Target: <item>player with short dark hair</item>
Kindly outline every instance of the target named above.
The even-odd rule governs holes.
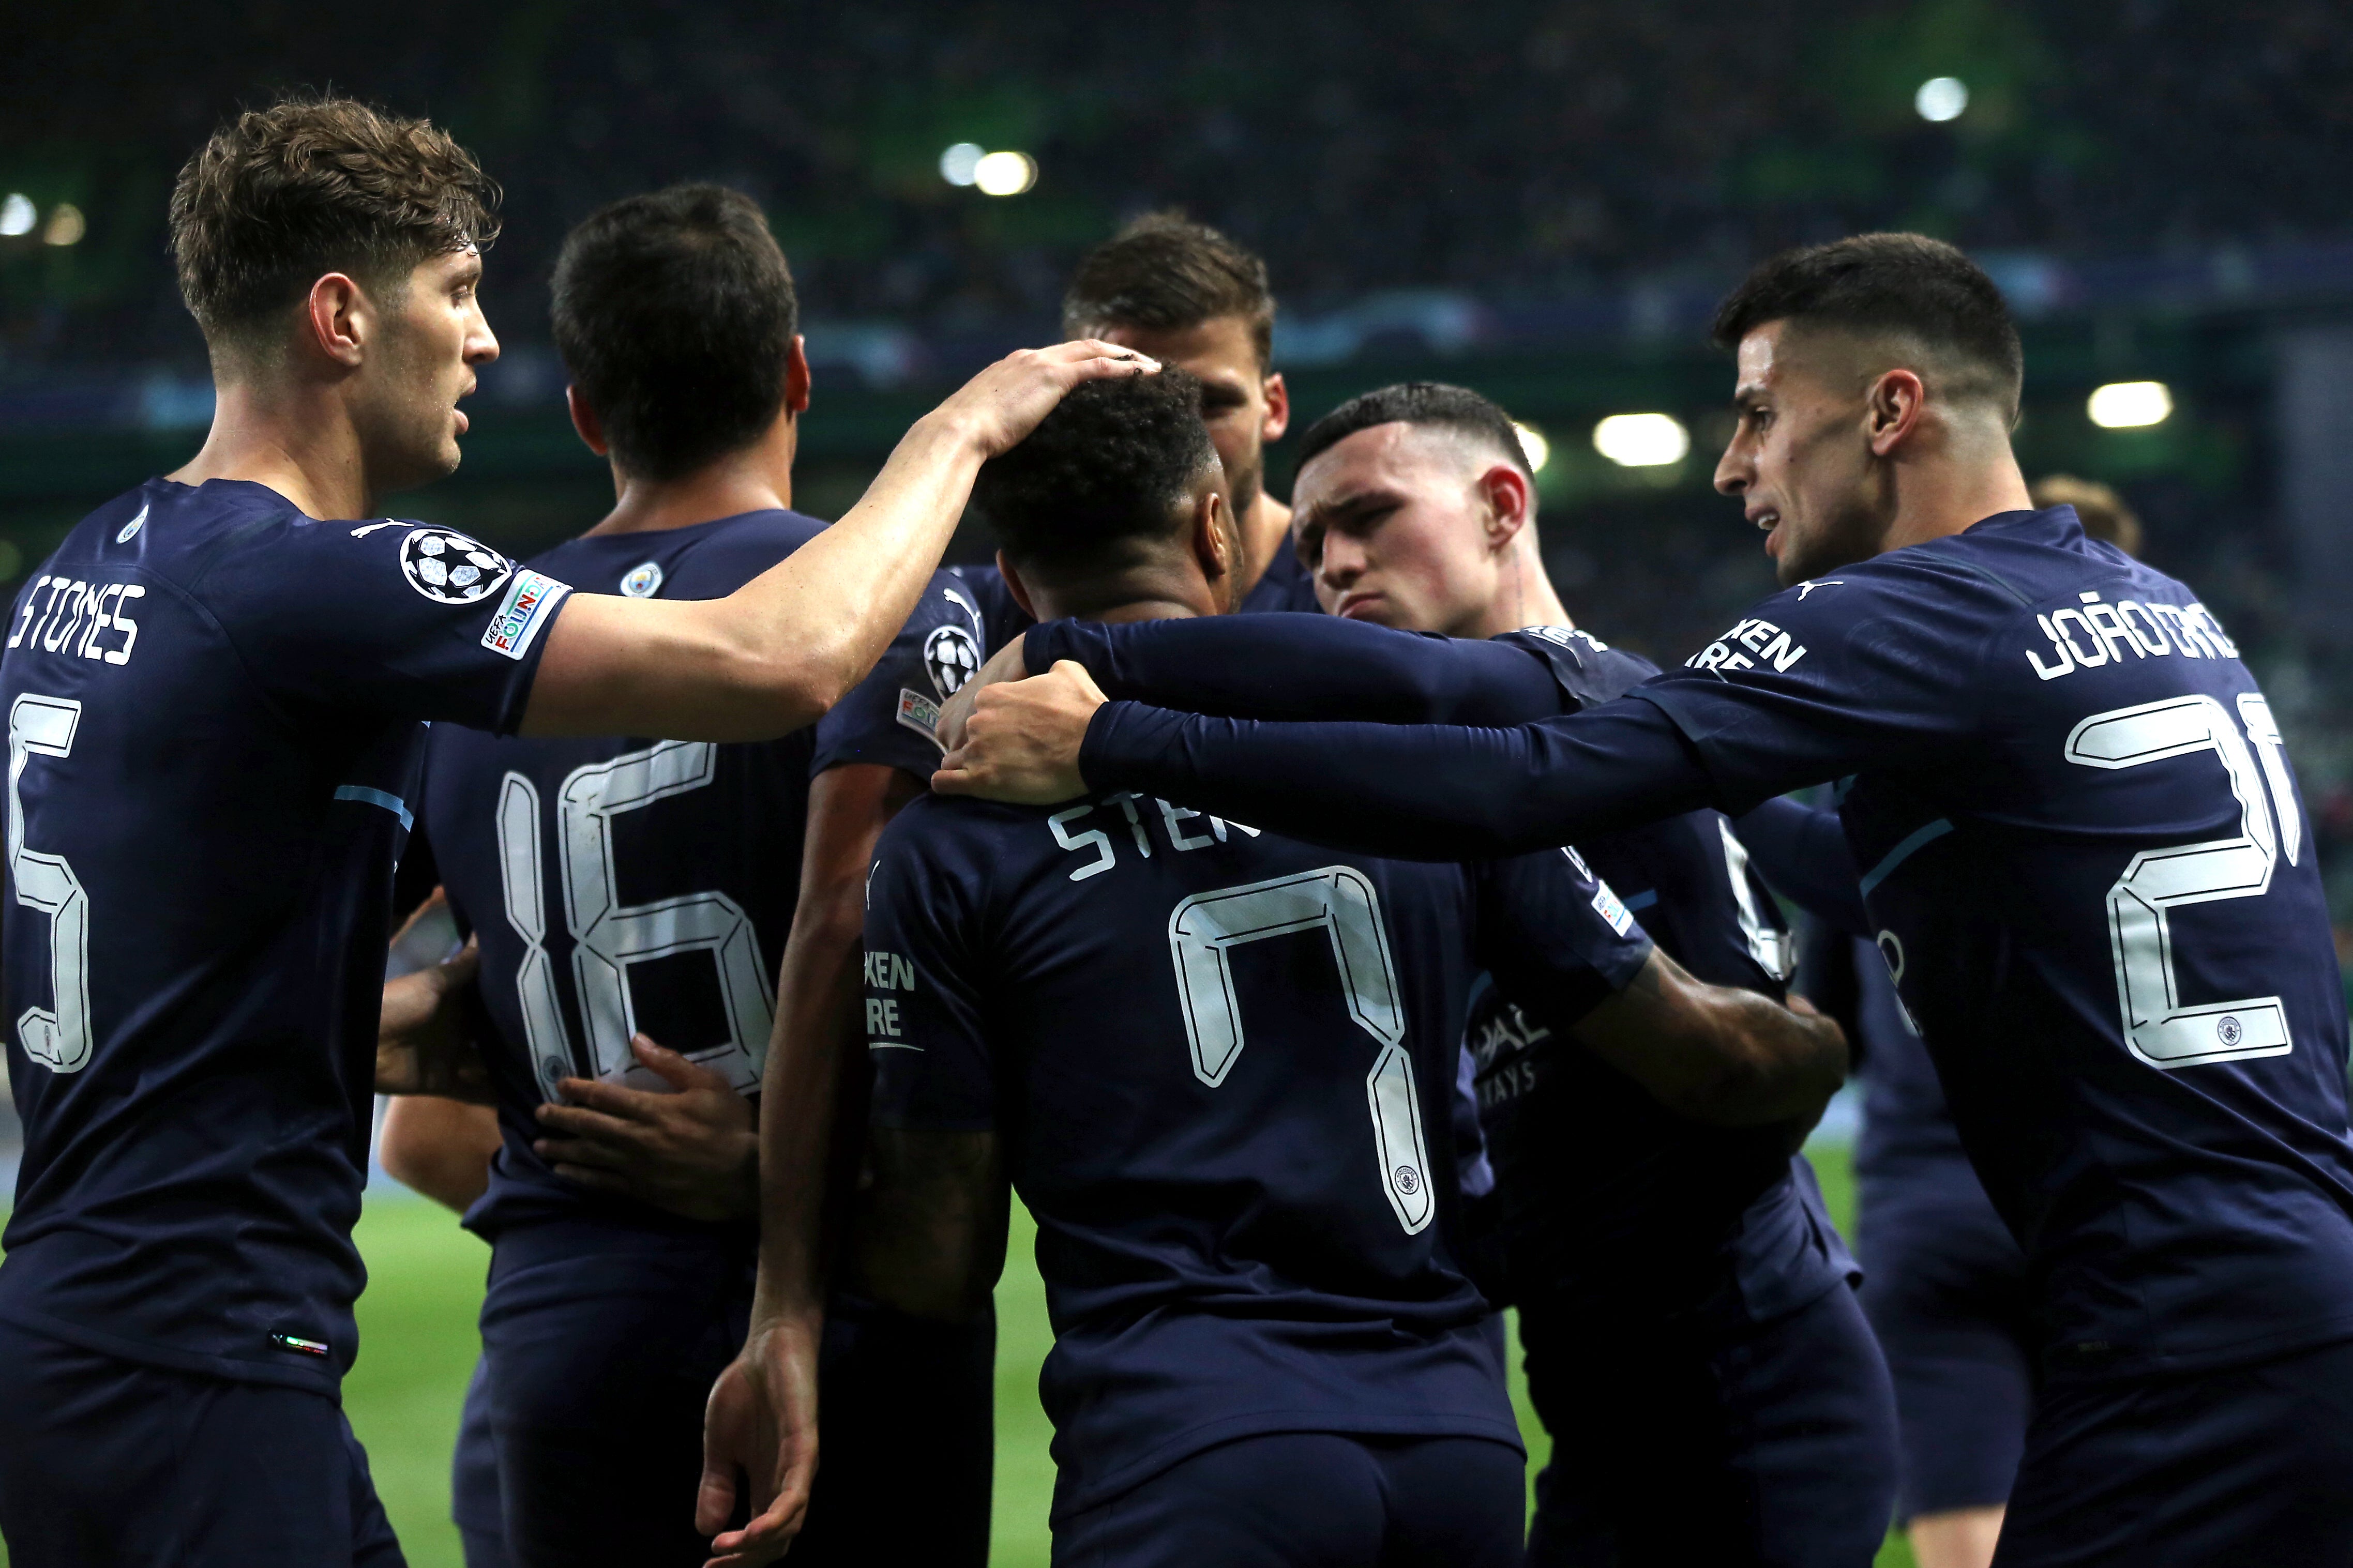
[[[921,595],[976,469],[1080,379],[1152,368],[1139,356],[1097,344],[1025,352],[987,371],[914,427],[846,519],[727,597],[694,602],[578,592],[455,531],[373,516],[380,493],[450,472],[467,421],[456,405],[498,350],[476,297],[494,190],[472,158],[433,127],[337,100],[300,100],[238,115],[190,160],[173,195],[173,232],[185,289],[213,352],[217,406],[206,443],[189,463],[96,509],[17,592],[0,673],[12,730],[4,979],[16,1014],[7,1052],[26,1143],[0,1283],[0,1520],[16,1564],[396,1562],[398,1552],[337,1402],[364,1273],[351,1237],[365,1168],[372,1090],[439,1088],[449,1033],[445,1007],[418,1007],[396,1032],[383,969],[394,860],[410,826],[427,721],[546,734],[661,733],[707,741],[774,738],[814,722],[867,672]]]
[[[423,818],[456,916],[480,939],[504,1146],[467,1224],[494,1246],[482,1315],[487,1410],[502,1500],[499,1518],[459,1522],[502,1536],[506,1560],[526,1568],[607,1556],[634,1563],[701,1563],[708,1543],[693,1529],[703,1403],[746,1331],[758,1232],[754,1096],[765,1076],[779,1100],[831,1099],[836,1072],[811,1086],[768,1062],[771,1029],[838,1035],[819,1050],[852,1050],[830,993],[853,986],[860,873],[881,826],[937,762],[926,714],[979,659],[979,626],[959,580],[939,573],[875,670],[814,727],[774,742],[713,745],[636,738],[524,739],[441,726],[428,752]],[[798,420],[811,395],[789,270],[756,205],[738,192],[696,184],[631,197],[596,211],[567,235],[554,273],[554,316],[575,423],[612,464],[617,504],[597,526],[532,561],[534,571],[637,597],[718,597],[806,545],[824,526],[788,510]],[[985,1557],[992,1337],[986,1323],[952,1346],[938,1332],[900,1333],[851,1303],[833,1313],[835,1364],[859,1342],[964,1383],[957,1428],[929,1433],[938,1507],[911,1514],[882,1500],[910,1447],[861,1454],[847,1408],[804,1553],[892,1549],[944,1562]]]
[[[1289,393],[1282,373],[1273,368],[1274,301],[1264,260],[1220,231],[1170,210],[1140,217],[1082,258],[1063,297],[1063,330],[1134,347],[1193,374],[1202,383],[1202,413],[1224,465],[1243,553],[1237,568],[1242,612],[1314,611],[1314,591],[1289,547],[1290,509],[1265,491],[1266,446],[1282,437],[1290,420]]]
[[[1837,1034],[1754,994],[1700,984],[1652,948],[1612,894],[1565,851],[1482,868],[1409,866],[1326,854],[1153,797],[1109,795],[1059,811],[918,801],[883,835],[868,889],[867,1023],[877,1068],[873,1170],[855,1241],[863,1289],[910,1311],[953,1320],[983,1305],[1001,1267],[1008,1180],[1040,1222],[1039,1260],[1058,1334],[1040,1387],[1057,1430],[1056,1556],[1099,1563],[1517,1563],[1524,1507],[1517,1435],[1504,1394],[1496,1323],[1453,1251],[1456,1182],[1447,1110],[1473,971],[1489,968],[1527,1009],[1688,1111],[1736,1122],[1811,1116],[1843,1067]],[[1180,371],[1073,396],[1028,440],[984,470],[975,499],[1002,532],[1008,584],[1035,613],[1126,620],[1217,614],[1232,608],[1236,547],[1219,463]]]
[[[1719,489],[1741,498],[1788,585],[1686,663],[1612,704],[1513,729],[1259,724],[1102,703],[1075,668],[982,693],[965,744],[934,784],[1047,802],[1094,788],[1148,789],[1333,842],[1430,856],[1522,851],[1707,804],[1736,814],[1788,790],[1832,780],[1877,943],[1935,1061],[1972,1163],[2031,1262],[2042,1381],[1996,1562],[2004,1565],[2347,1561],[2353,1543],[2353,1178],[2346,1111],[2346,1016],[2311,838],[2274,719],[2225,631],[2187,587],[2085,536],[2067,508],[2034,511],[2009,445],[2017,379],[1993,287],[1958,250],[1915,237],[1865,237],[1767,263],[1720,319],[1736,346],[1738,425],[1716,471]]]
[[[1894,1413],[1884,1366],[1850,1286],[1859,1277],[1787,1128],[1724,1132],[1668,1114],[1630,1082],[1525,1017],[1504,986],[1478,987],[1469,1035],[1493,1173],[1491,1196],[1505,1289],[1518,1307],[1533,1401],[1555,1439],[1552,1462],[1538,1479],[1529,1561],[1862,1562],[1880,1545],[1894,1490]],[[1306,430],[1293,494],[1298,551],[1327,613],[1383,626],[1491,641],[1493,659],[1533,654],[1554,690],[1539,712],[1568,712],[1609,700],[1657,673],[1656,667],[1574,627],[1536,547],[1537,498],[1514,423],[1494,402],[1461,386],[1407,382],[1353,397]],[[1795,956],[1791,936],[1725,818],[1704,810],[1577,843],[1578,853],[1619,892],[1659,946],[1701,979],[1778,997]],[[1063,619],[1031,629],[991,663],[982,679],[1046,669],[1064,657],[1089,666],[1110,693],[1152,692],[1175,705],[1265,720],[1316,716],[1324,681],[1361,687],[1356,657],[1368,638],[1325,617],[1231,618],[1194,629],[1181,661],[1115,657],[1112,629]],[[949,704],[949,733],[979,689]]]

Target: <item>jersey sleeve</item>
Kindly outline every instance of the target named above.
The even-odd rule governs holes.
[[[941,704],[976,673],[984,658],[984,626],[959,579],[944,571],[934,574],[914,611],[866,678],[842,698],[818,725],[811,775],[847,763],[876,763],[895,767],[927,779],[938,765],[943,752],[934,736]]]
[[[1079,767],[1091,791],[1132,789],[1316,844],[1401,858],[1451,860],[1494,858],[1563,845],[1714,804],[1714,782],[1678,728],[1661,710],[1630,697],[1589,710],[1509,729],[1332,722],[1280,723],[1185,714],[1114,700],[1097,710],[1082,742]]]
[[[571,588],[452,529],[403,521],[324,521],[283,515],[257,521],[252,533],[230,542],[190,586],[193,595],[221,627],[249,672],[266,692],[296,709],[359,709],[394,718],[453,721],[500,733],[512,733],[522,720],[547,631]]]
[[[1023,658],[1030,674],[1041,673],[1064,658],[1082,664],[1108,695],[1193,712],[1271,721],[1349,720],[1401,724],[1505,725],[1570,711],[1544,652],[1510,642],[1448,638],[1324,616],[1252,615],[1113,625],[1064,620],[1043,624],[1024,634]]]
[[[1484,864],[1479,869],[1478,951],[1501,992],[1555,1027],[1568,1028],[1632,982],[1651,958],[1654,945],[1617,896],[1572,850],[1557,849]]]
[[[904,812],[884,834],[869,879],[864,932],[864,1023],[874,1077],[871,1118],[877,1126],[922,1130],[981,1131],[996,1125],[996,1094],[992,1064],[981,1021],[976,957],[970,944],[979,927],[973,918],[974,890],[926,850],[919,826],[927,816],[919,804]]]
[[[1934,565],[1873,563],[1852,569],[1848,579],[1819,579],[1768,598],[1679,668],[1666,672],[1631,693],[1668,714],[1691,742],[1716,784],[1720,807],[1734,816],[1788,791],[1868,770],[1932,768],[1978,733],[1985,683],[1977,678],[1989,625],[1974,582],[1959,592],[1936,580]]]

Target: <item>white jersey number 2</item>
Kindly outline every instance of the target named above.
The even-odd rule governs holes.
[[[2283,1004],[2276,995],[2183,1005],[2179,997],[2168,911],[2175,906],[2258,896],[2268,889],[2283,837],[2290,864],[2296,863],[2302,826],[2274,722],[2263,698],[2252,692],[2237,699],[2240,716],[2263,754],[2261,769],[2231,714],[2211,696],[2191,695],[2094,714],[2076,725],[2064,745],[2068,762],[2114,771],[2210,752],[2219,757],[2240,807],[2241,832],[2233,837],[2141,851],[2109,890],[2106,904],[2123,1027],[2131,1051],[2146,1063],[2163,1068],[2288,1054],[2294,1048]],[[2278,833],[2265,796],[2265,773],[2278,809]]]
[[[1243,1051],[1245,1037],[1228,954],[1233,947],[1271,937],[1321,929],[1328,934],[1350,1017],[1380,1048],[1365,1083],[1383,1191],[1406,1234],[1419,1234],[1434,1217],[1434,1201],[1411,1059],[1404,1046],[1406,1018],[1376,890],[1354,868],[1335,866],[1279,879],[1194,895],[1178,903],[1169,921],[1169,941],[1196,1077],[1213,1089],[1222,1084]]]
[[[17,903],[49,915],[52,1008],[28,1007],[16,1019],[17,1037],[30,1058],[61,1073],[78,1071],[88,1063],[92,1047],[88,976],[89,898],[66,858],[26,847],[20,782],[32,756],[69,757],[82,711],[80,701],[26,693],[16,698],[10,710],[7,838],[8,860]]]
[[[711,952],[732,1037],[723,1046],[693,1053],[694,1059],[723,1072],[742,1093],[757,1088],[773,1018],[773,995],[754,923],[742,907],[722,891],[705,891],[630,907],[620,903],[612,819],[625,812],[709,784],[715,775],[716,747],[709,742],[668,742],[572,771],[558,790],[557,813],[565,913],[574,943],[573,971],[595,1076],[617,1079],[634,1066],[628,1041],[638,1027],[628,978],[629,964],[697,951]],[[547,928],[537,788],[528,777],[511,771],[502,783],[496,818],[507,919],[526,946],[516,981],[534,1072],[552,1099],[556,1079],[574,1072],[573,1054],[545,944]]]

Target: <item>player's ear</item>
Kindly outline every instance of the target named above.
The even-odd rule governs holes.
[[[1490,465],[1476,482],[1486,512],[1485,526],[1489,549],[1499,551],[1512,543],[1533,521],[1534,506],[1533,488],[1525,475],[1510,462],[1498,461]]]
[[[1899,367],[1883,372],[1873,384],[1866,395],[1866,430],[1873,456],[1887,458],[1920,426],[1926,393],[1921,377],[1910,369]]]
[[[1239,559],[1239,542],[1224,495],[1214,486],[1206,487],[1194,502],[1190,529],[1190,546],[1206,580],[1214,584],[1231,574]]]
[[[792,340],[786,366],[784,408],[796,416],[807,411],[810,403],[812,376],[805,353],[804,338],[797,333]]]
[[[362,362],[365,342],[374,326],[370,304],[359,284],[348,275],[332,271],[315,279],[304,302],[301,331],[311,344],[330,360],[347,368],[356,368]]]
[[[1261,440],[1267,444],[1280,440],[1287,431],[1290,416],[1287,387],[1281,373],[1276,371],[1266,375],[1261,383],[1266,409],[1261,426]]]
[[[1017,569],[1001,548],[996,554],[996,564],[1011,595],[1020,609],[1033,620],[1039,619],[1030,593]]]
[[[586,446],[597,456],[604,457],[608,454],[608,444],[602,431],[601,423],[593,408],[580,395],[576,385],[566,384],[565,398],[574,428]]]

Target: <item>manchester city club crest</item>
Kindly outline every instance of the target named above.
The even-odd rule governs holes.
[[[923,649],[925,667],[941,699],[952,696],[978,671],[981,659],[976,641],[969,633],[958,626],[945,625],[933,630],[926,638]]]
[[[657,562],[648,561],[632,569],[620,579],[619,589],[623,595],[637,598],[649,598],[659,591],[664,581],[664,572]]]
[[[463,533],[431,526],[413,529],[403,542],[400,552],[401,570],[411,586],[428,599],[449,605],[467,605],[482,599],[504,584],[513,570],[511,561]]]

